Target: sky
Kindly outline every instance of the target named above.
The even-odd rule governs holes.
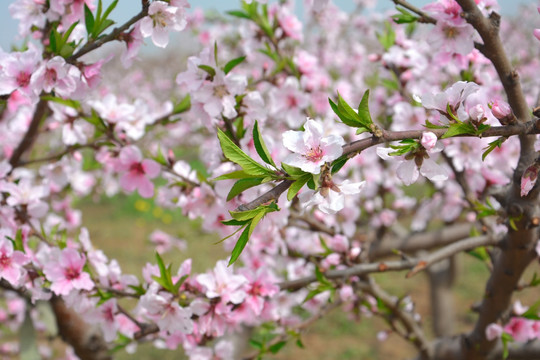
[[[21,43],[16,40],[18,22],[10,17],[8,6],[15,0],[0,0],[0,47],[5,50],[9,50],[13,43]],[[120,0],[117,7],[111,15],[112,19],[120,23],[127,20],[137,13],[140,8],[140,0]],[[240,0],[189,0],[192,8],[199,7],[206,9],[215,9],[221,12],[239,8]],[[520,4],[538,4],[538,0],[499,0],[502,16],[515,14]],[[350,0],[334,0],[333,2],[345,11],[354,9],[354,1]],[[390,0],[377,0],[376,10],[385,10],[394,8],[394,3]],[[409,2],[415,6],[420,7],[432,1],[427,0],[410,0]],[[105,5],[109,4],[113,0],[102,0]],[[297,4],[303,1],[297,0]],[[300,8],[297,6],[299,13]]]

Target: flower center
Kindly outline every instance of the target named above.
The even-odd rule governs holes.
[[[130,167],[130,172],[133,173],[140,175],[144,175],[145,173],[145,171],[142,165],[143,164],[139,162],[137,163],[133,163]]]
[[[229,94],[229,93],[226,86],[224,85],[218,85],[214,87],[214,91],[213,92],[214,96],[219,97],[217,98],[222,98],[227,95]]]
[[[324,154],[323,153],[322,149],[318,146],[315,148],[310,148],[310,149],[304,156],[307,160],[313,162],[317,162],[321,160]]]
[[[444,30],[444,32],[446,36],[448,39],[452,39],[456,38],[459,34],[459,30],[457,28],[453,27],[446,27]]]
[[[9,267],[11,264],[11,258],[6,255],[7,254],[2,254],[2,256],[0,258],[0,267],[5,268]]]
[[[30,74],[26,72],[20,72],[17,76],[16,80],[18,85],[23,88],[28,86],[30,82],[31,74]]]
[[[80,273],[77,269],[71,268],[67,268],[64,272],[65,277],[69,280],[73,280],[79,277]]]
[[[298,102],[295,96],[293,95],[288,95],[286,101],[289,108],[296,108],[298,106]]]

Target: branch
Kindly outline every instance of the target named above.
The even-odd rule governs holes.
[[[67,59],[66,60],[67,62],[72,63],[82,56],[100,47],[106,43],[115,40],[117,40],[118,36],[131,27],[135,23],[143,18],[148,15],[149,3],[143,3],[143,7],[140,13],[136,15],[128,21],[123,25],[114,29],[111,33],[103,37],[91,42],[89,42],[86,44],[78,51]]]
[[[420,16],[420,17],[417,22],[436,24],[437,20],[432,17],[418,8],[414,6],[406,1],[402,0],[392,0],[396,6],[401,6]]]
[[[47,110],[47,100],[40,99],[37,105],[32,119],[28,129],[23,138],[17,147],[14,151],[9,161],[10,165],[14,168],[20,165],[20,160],[22,156],[33,144],[36,138],[39,127],[42,120],[46,114]]]
[[[339,270],[331,270],[324,273],[324,276],[329,279],[348,278],[352,276],[358,276],[381,272],[391,271],[410,270],[406,277],[411,277],[435,263],[460,252],[480,246],[499,245],[500,239],[494,236],[485,235],[483,236],[468,238],[462,240],[448,245],[432,253],[420,258],[411,258],[393,261],[362,264]],[[306,277],[294,280],[282,282],[278,284],[282,290],[289,290],[294,291],[302,288],[318,280],[314,274]]]
[[[435,133],[439,139],[448,129],[429,129],[427,130],[393,131],[382,130],[382,136],[378,137],[372,136],[372,137],[352,142],[343,146],[343,155],[347,155],[351,158],[367,148],[387,142],[409,139],[420,139],[425,131],[429,131]],[[536,119],[525,123],[502,126],[494,126],[482,133],[481,137],[493,137],[532,134],[536,134],[540,133],[540,120]],[[245,211],[254,209],[263,204],[273,200],[277,200],[281,194],[289,188],[294,181],[290,180],[286,180],[281,183],[266,193],[248,203],[238,206],[237,211]],[[462,134],[458,137],[475,137],[475,135],[469,134]]]

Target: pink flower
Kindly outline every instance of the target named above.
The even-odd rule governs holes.
[[[0,279],[4,279],[14,286],[18,287],[22,278],[26,274],[26,270],[22,267],[31,261],[22,251],[14,251],[12,242],[6,238],[7,231],[1,228],[0,233]]]
[[[350,183],[349,179],[342,182],[342,184],[338,185],[332,182],[331,184],[325,184],[316,192],[310,189],[303,190],[298,197],[303,208],[314,206],[318,206],[319,210],[327,214],[335,214],[345,207],[345,195],[353,195],[358,194],[365,185],[365,181],[354,183]]]
[[[290,13],[286,8],[281,8],[278,16],[278,20],[281,27],[286,35],[295,40],[303,41],[302,24],[295,15]]]
[[[72,65],[66,63],[63,57],[56,56],[40,66],[33,74],[31,80],[33,86],[37,89],[41,88],[46,92],[51,92],[54,90],[59,96],[66,97],[72,94],[77,89],[77,79],[80,79],[80,71]]]
[[[533,31],[533,35],[539,40],[540,40],[540,29],[534,29]]]
[[[422,105],[427,109],[431,109],[439,111],[442,114],[447,116],[448,106],[453,114],[457,116],[457,111],[465,100],[473,93],[477,92],[479,88],[477,84],[472,82],[458,81],[443,92],[432,94],[425,94],[421,99]]]
[[[532,326],[533,321],[529,320],[525,318],[517,317],[512,317],[508,323],[504,327],[504,331],[511,335],[515,341],[520,342],[526,342],[534,338],[535,332]]]
[[[233,272],[233,267],[227,267],[227,262],[222,260],[217,262],[213,272],[205,274],[201,274],[196,277],[197,281],[207,289],[205,293],[208,298],[213,298],[220,297],[224,303],[231,302],[234,304],[240,304],[246,296],[244,286],[247,282],[247,279],[241,275],[235,275]]]
[[[120,179],[120,184],[125,191],[130,193],[137,189],[140,195],[145,198],[149,198],[153,196],[154,190],[154,184],[149,180],[158,176],[160,172],[160,165],[152,159],[143,159],[140,151],[134,144],[123,148],[120,152],[117,165],[116,170],[120,172],[124,172]]]
[[[283,143],[285,147],[294,153],[287,156],[282,162],[299,168],[306,172],[315,174],[319,174],[321,166],[340,157],[343,151],[342,148],[345,142],[341,136],[335,135],[330,135],[323,138],[323,129],[321,125],[315,121],[308,118],[304,126],[305,132],[289,130],[283,134]]]
[[[83,268],[86,262],[86,257],[72,248],[65,248],[60,253],[57,260],[52,259],[44,265],[43,271],[48,280],[52,281],[51,290],[57,295],[68,295],[73,289],[82,290],[90,290],[94,288],[94,283],[91,279],[88,273],[84,272]]]
[[[182,31],[185,27],[187,23],[184,11],[184,9],[175,6],[171,6],[167,3],[163,1],[153,1],[149,8],[148,15],[141,20],[140,25],[141,34],[145,37],[151,37],[154,44],[159,47],[165,48],[169,41],[169,30]]]

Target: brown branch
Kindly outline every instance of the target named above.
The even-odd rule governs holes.
[[[430,356],[432,352],[431,345],[427,340],[423,331],[419,324],[415,320],[413,315],[403,310],[400,306],[400,300],[395,298],[388,294],[371,279],[369,279],[369,282],[359,282],[355,284],[357,287],[370,294],[384,303],[386,307],[388,307],[400,321],[405,328],[408,336],[407,340],[412,341],[414,345],[418,348],[423,356],[431,357]]]
[[[435,231],[415,234],[401,238],[386,238],[379,242],[375,242],[370,245],[368,252],[368,258],[372,260],[394,254],[396,250],[409,253],[415,252],[419,250],[429,250],[441,246],[447,245],[468,237],[472,226],[469,224],[457,224],[455,225],[449,225]]]
[[[17,147],[14,151],[9,161],[10,165],[14,168],[20,165],[20,160],[22,156],[33,144],[36,138],[38,131],[40,125],[42,120],[45,116],[47,112],[47,100],[40,99],[35,109],[33,117],[26,133],[21,141]]]
[[[67,307],[63,300],[59,297],[53,296],[50,301],[52,309],[56,318],[59,334],[63,340],[72,346],[76,355],[82,360],[111,360],[112,358],[106,344],[98,327],[87,324],[74,310]]]
[[[348,278],[352,276],[358,276],[381,272],[406,270],[410,269],[407,277],[413,276],[431,265],[460,252],[477,247],[482,246],[499,245],[500,239],[494,236],[485,235],[477,237],[467,238],[455,243],[450,244],[423,257],[417,258],[411,258],[400,260],[362,264],[356,265],[345,269],[335,270],[331,270],[324,273],[324,276],[329,279],[335,279]],[[317,280],[316,275],[306,276],[306,277],[294,280],[282,282],[278,284],[282,290],[289,290],[294,291],[302,288]]]

